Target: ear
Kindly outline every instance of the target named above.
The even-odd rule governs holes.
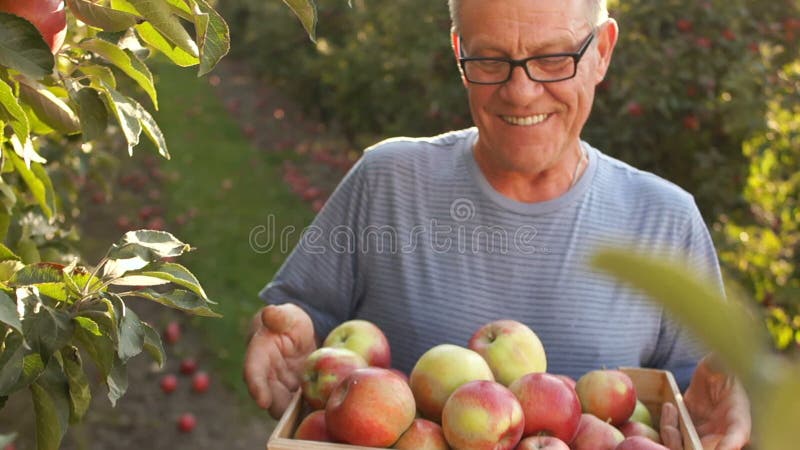
[[[619,30],[617,22],[610,17],[605,24],[599,29],[597,37],[597,51],[599,55],[599,60],[596,69],[596,83],[600,83],[604,78],[608,70],[616,43],[617,43]]]
[[[458,58],[461,56],[461,51],[460,47],[461,43],[459,35],[455,31],[451,31],[451,45],[460,75],[463,83],[466,88],[467,82],[464,76],[461,66],[458,62]]]

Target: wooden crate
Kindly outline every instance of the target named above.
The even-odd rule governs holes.
[[[650,410],[654,423],[658,424],[662,403],[669,402],[675,404],[679,413],[680,429],[684,443],[684,450],[702,450],[702,446],[672,374],[666,371],[654,369],[632,368],[620,368],[630,376],[637,390],[638,397]],[[290,405],[277,424],[266,445],[267,450],[369,450],[369,447],[291,439],[304,411],[300,391],[294,394]]]

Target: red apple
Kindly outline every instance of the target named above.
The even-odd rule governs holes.
[[[63,44],[67,30],[66,12],[63,0],[0,0],[0,12],[4,12],[16,15],[25,19],[32,23],[37,29],[50,48],[53,54],[57,53]]]
[[[192,358],[186,358],[181,361],[180,365],[180,369],[179,369],[182,374],[189,375],[193,374],[197,369],[197,365],[196,361]]]
[[[625,438],[623,434],[613,426],[590,414],[583,413],[576,434],[570,445],[571,450],[615,450],[618,444],[622,442]]]
[[[302,419],[293,436],[295,439],[328,442],[333,442],[327,430],[324,410],[315,410]]]
[[[507,386],[522,375],[533,372],[544,372],[547,366],[546,357],[543,345],[536,334],[529,327],[522,323],[514,320],[497,320],[485,324],[474,333],[468,342],[468,348],[477,352],[486,360],[494,375],[496,381]]]
[[[184,413],[179,417],[177,425],[180,431],[186,433],[191,432],[196,426],[196,419],[194,415],[190,413]]]
[[[428,350],[418,359],[409,376],[409,384],[415,397],[417,409],[422,416],[437,423],[441,422],[442,409],[448,398],[456,388],[467,382],[475,380],[495,380],[492,372],[486,361],[477,352],[460,346],[449,344],[440,344]]]
[[[633,436],[625,439],[617,446],[615,450],[669,450],[668,448],[643,436]]]
[[[524,413],[525,421],[523,436],[529,436],[543,434],[554,436],[565,442],[571,442],[574,436],[581,418],[581,404],[574,389],[554,375],[545,373],[529,373],[517,379],[509,388],[515,395],[520,402]]]
[[[516,450],[570,450],[568,445],[563,441],[555,437],[549,436],[529,436],[522,439],[515,449]]]
[[[178,381],[177,377],[171,374],[166,375],[161,379],[160,384],[161,389],[163,392],[168,394],[173,392],[177,389]]]
[[[181,332],[180,323],[173,321],[169,322],[165,329],[164,334],[164,340],[169,344],[173,344],[177,343],[180,339],[182,333]]]
[[[575,389],[576,385],[576,381],[571,377],[566,375],[560,374],[553,374],[560,379],[572,388]]]
[[[323,409],[329,397],[336,386],[352,372],[357,369],[367,367],[367,364],[361,356],[354,352],[345,348],[321,347],[309,354],[304,363],[301,378],[301,385],[303,398],[312,409]]]
[[[450,446],[456,449],[483,450],[507,450],[514,449],[521,439],[525,423],[524,415],[521,405],[513,393],[503,385],[494,381],[482,380],[474,380],[466,383],[457,388],[448,398],[442,411],[442,427],[445,438]]]
[[[580,400],[583,412],[592,414],[604,421],[609,421],[613,426],[618,426],[629,420],[635,408],[637,397],[635,388],[632,381],[628,375],[618,370],[605,369],[590,371],[579,378],[576,384],[576,391]]]
[[[650,426],[643,423],[631,420],[620,426],[619,429],[625,437],[640,436],[645,437],[656,442],[661,443],[660,435],[655,429]]]
[[[193,376],[192,383],[192,388],[195,392],[200,393],[204,393],[209,389],[210,383],[210,379],[207,373],[202,371],[197,373]]]
[[[365,320],[351,320],[343,323],[334,328],[327,336],[323,343],[323,347],[343,347],[358,353],[371,366],[389,368],[391,364],[391,355],[389,343],[383,332],[374,324]]]
[[[434,422],[422,418],[418,418],[413,421],[411,426],[404,432],[396,443],[391,448],[402,450],[448,450],[449,448],[440,425]]]
[[[325,408],[325,418],[329,434],[335,441],[370,447],[387,447],[393,444],[412,423],[416,413],[413,394],[408,384],[400,377],[388,369],[372,367],[355,370],[334,389],[329,398]]]

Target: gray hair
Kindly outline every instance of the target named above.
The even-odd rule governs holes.
[[[605,22],[609,18],[606,0],[584,0],[586,3],[587,21],[590,26],[594,28]],[[453,32],[459,32],[458,11],[460,0],[448,0],[449,8]]]

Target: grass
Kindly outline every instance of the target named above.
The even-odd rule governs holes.
[[[217,366],[224,381],[246,396],[246,390],[241,378],[246,333],[253,313],[262,305],[256,294],[272,277],[286,256],[280,249],[269,253],[256,252],[250,245],[250,234],[257,227],[267,225],[270,216],[274,217],[277,230],[293,225],[299,231],[313,219],[313,212],[282,183],[280,169],[282,161],[295,156],[284,152],[258,150],[243,136],[239,124],[228,113],[206,78],[197,79],[193,70],[163,64],[156,67],[160,109],[156,118],[167,138],[172,159],[163,163],[163,169],[178,174],[176,181],[163,188],[168,219],[196,207],[197,215],[175,234],[197,249],[181,260],[198,278],[211,299],[218,303],[215,309],[225,317],[218,319],[197,318],[192,322],[203,328],[208,347],[218,356]]]

